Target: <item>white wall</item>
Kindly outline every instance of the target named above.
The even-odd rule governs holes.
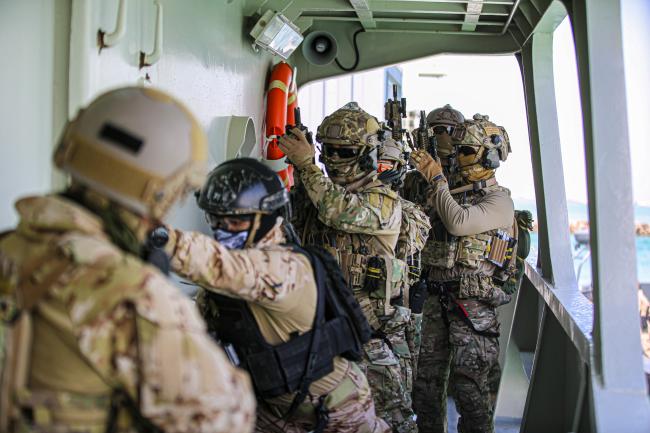
[[[55,54],[60,55],[60,34],[66,32],[66,20],[56,20],[60,12],[67,10],[67,2],[63,1],[11,0],[0,0],[0,57],[2,61],[0,74],[0,230],[4,230],[15,224],[17,218],[12,203],[20,196],[44,192],[50,189],[52,182],[52,170],[50,161],[54,139],[58,135],[61,121],[54,113],[54,107],[65,107],[65,83],[60,82],[61,74],[65,73],[67,65],[55,61]]]
[[[244,28],[243,0],[229,2],[208,0],[163,0],[163,56],[157,64],[139,70],[138,63],[140,51],[150,52],[153,46],[156,11],[152,0],[129,0],[128,5],[128,27],[125,39],[116,46],[97,53],[95,38],[98,27],[109,31],[114,28],[118,0],[73,0],[72,46],[76,47],[71,58],[71,82],[70,97],[71,111],[90,100],[100,92],[118,86],[143,83],[161,88],[184,101],[209,131],[216,116],[243,115],[253,117],[259,138],[263,136],[264,96],[267,73],[275,60],[268,54],[254,52],[251,48],[251,40]],[[193,200],[189,199],[186,203],[173,211],[170,220],[172,224],[189,229],[206,229],[204,221]],[[214,159],[211,164],[222,162]]]
[[[262,135],[265,86],[268,72],[276,59],[267,54],[252,52],[250,38],[245,29],[243,11],[245,0],[161,0],[163,7],[163,54],[161,60],[151,67],[140,70],[138,64],[140,50],[150,51],[153,43],[156,10],[152,0],[128,0],[126,37],[117,45],[99,52],[96,41],[98,28],[111,32],[115,28],[118,0],[19,0],[0,0],[0,53],[4,62],[0,72],[0,111],[2,122],[0,130],[0,160],[2,181],[0,185],[0,229],[15,224],[11,203],[17,196],[51,189],[50,157],[55,136],[60,133],[60,125],[53,129],[53,118],[72,116],[82,106],[107,89],[144,82],[163,89],[186,103],[208,130],[216,116],[247,115],[254,119],[259,139]],[[67,68],[67,53],[54,56],[55,24],[70,30],[69,95],[66,106],[53,107],[57,89],[53,82],[53,68],[61,63]],[[186,204],[173,212],[171,223],[181,227],[205,229],[203,218],[191,199]],[[70,2],[72,6],[67,16],[59,17],[54,9]]]

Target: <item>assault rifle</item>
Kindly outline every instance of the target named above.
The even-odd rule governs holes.
[[[301,121],[301,113],[299,107],[295,107],[294,110],[295,126],[287,125],[286,128],[286,133],[291,135],[291,129],[298,128],[305,136],[308,142],[313,145],[313,135],[308,129]]]
[[[397,141],[401,141],[403,133],[406,132],[402,125],[402,118],[406,118],[406,98],[398,99],[397,89],[397,85],[393,85],[393,99],[389,99],[385,104],[385,118],[389,127],[392,132],[392,138]]]
[[[424,110],[420,110],[420,119],[418,131],[416,137],[416,147],[419,149],[425,149],[435,158],[437,158],[437,142],[435,134],[433,134],[429,127],[426,124],[426,114]]]

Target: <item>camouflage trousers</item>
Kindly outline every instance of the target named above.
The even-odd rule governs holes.
[[[453,386],[453,395],[459,415],[458,429],[459,433],[493,433],[493,418],[501,372],[498,362],[499,343],[498,338],[479,335],[454,313],[448,315],[450,321],[449,328],[445,325],[438,296],[430,296],[425,303],[422,342],[417,379],[414,387],[413,402],[418,418],[418,425],[421,433],[447,433],[447,409],[446,404],[450,378]],[[466,308],[477,329],[489,332],[498,332],[499,326],[494,308],[475,301],[470,301]]]
[[[418,432],[414,417],[408,385],[403,378],[402,360],[394,354],[384,339],[372,338],[364,347],[365,354],[364,359],[360,362],[360,366],[366,375],[372,392],[377,414],[384,419],[391,425],[394,432],[405,433]]]
[[[418,373],[414,382],[413,397],[413,406],[417,416],[417,423],[421,433],[447,433],[447,392],[451,363],[451,353],[449,345],[449,336],[448,329],[443,320],[438,296],[429,295],[424,304],[422,327],[422,338],[417,369]]]
[[[411,397],[412,383],[412,377],[411,355],[407,341],[406,333],[410,318],[410,309],[397,306],[393,315],[380,319],[381,326],[378,332],[382,338],[372,338],[364,347],[364,359],[359,364],[366,374],[372,391],[378,415],[390,423],[394,432],[405,433],[413,433],[417,432]]]
[[[423,313],[411,313],[411,319],[408,324],[406,330],[406,338],[411,356],[412,379],[414,382],[417,375],[417,367],[421,345],[422,331],[422,325]]]
[[[367,379],[359,367],[352,362],[347,376],[336,389],[325,398],[325,405],[328,411],[329,420],[324,430],[327,433],[390,433],[390,428],[387,423],[376,415],[375,407]],[[258,404],[257,419],[255,433],[306,433],[314,429],[316,422],[315,408],[319,405],[319,396],[308,396],[304,403],[298,407],[295,415],[288,421],[282,420],[282,414],[286,412],[287,408],[273,407],[263,403]]]

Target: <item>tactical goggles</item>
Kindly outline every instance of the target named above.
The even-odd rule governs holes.
[[[322,147],[326,157],[332,157],[337,154],[339,158],[350,158],[357,157],[359,154],[360,148],[342,147],[335,147],[326,145]]]
[[[441,125],[436,125],[431,128],[434,134],[439,135],[446,133],[454,140],[462,140],[465,136],[466,131],[465,127],[461,125],[457,126]]]

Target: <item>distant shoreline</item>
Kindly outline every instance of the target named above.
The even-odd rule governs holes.
[[[569,227],[570,233],[583,232],[589,230],[589,222],[584,220],[570,222]],[[635,223],[635,230],[636,236],[646,237],[650,237],[650,223]],[[536,232],[538,231],[537,223],[535,223],[533,227],[533,231]]]

